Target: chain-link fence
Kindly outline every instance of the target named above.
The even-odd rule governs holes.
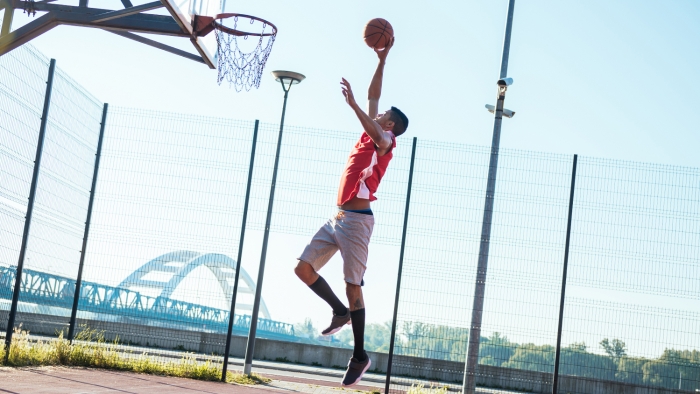
[[[270,231],[254,357],[343,369],[352,351],[352,334],[346,329],[331,337],[319,337],[319,328],[330,320],[330,309],[297,280],[291,269],[311,236],[334,213],[338,179],[358,134],[290,126],[284,128],[270,229],[265,227],[279,125],[104,106],[57,68],[49,79],[49,61],[27,45],[0,58],[0,327],[6,329],[12,305],[16,307],[15,324],[35,334],[52,336],[87,327],[104,333],[106,340],[118,339],[123,354],[149,353],[153,363],[166,363],[194,351],[199,359],[220,363],[229,338],[233,366],[245,355],[264,233]],[[550,392],[556,379],[560,393],[617,393],[643,386],[650,390],[690,392],[700,388],[700,260],[700,169],[686,168],[500,149],[491,233],[485,238],[482,229],[491,148],[444,142],[417,140],[413,157],[410,137],[401,137],[373,208],[376,220],[364,288],[368,320],[365,342],[377,374],[391,369],[390,388],[399,392],[422,385],[461,390],[465,374],[473,373],[480,389]],[[478,367],[465,363],[473,314],[478,261],[486,243],[488,260],[480,332]],[[321,272],[340,296],[344,293],[338,255]],[[231,338],[227,335],[237,268],[239,276]],[[42,129],[45,133],[40,166],[33,165]],[[22,272],[17,301],[13,303],[18,262]],[[250,173],[250,205],[244,210]],[[75,304],[77,274],[81,271],[79,295]],[[37,183],[35,198],[30,199],[33,180]],[[241,244],[244,214],[247,232]],[[31,227],[25,219],[31,205]],[[309,351],[323,345],[324,352]],[[567,276],[563,276],[568,251]]]

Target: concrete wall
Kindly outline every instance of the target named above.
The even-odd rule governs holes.
[[[560,380],[560,393],[570,393],[574,394],[578,393],[627,394],[687,394],[691,391],[684,390],[668,389],[656,387],[627,384],[613,381],[599,380],[588,378],[568,376],[563,376]]]
[[[109,322],[79,319],[78,324],[87,324],[91,329],[104,330],[106,339],[111,340],[118,336],[120,341],[124,343],[157,348],[186,350],[206,354],[222,354],[225,348],[225,334],[205,333],[139,325],[125,321],[117,322]],[[261,360],[281,361],[335,368],[344,368],[352,355],[352,350],[299,343],[293,343],[262,339],[256,340],[254,359]],[[480,365],[477,380],[478,386],[518,390],[536,393],[551,393],[552,374],[539,372]],[[402,376],[420,379],[461,384],[464,371],[464,363],[404,356],[395,356],[392,368],[392,376],[397,378]],[[688,393],[687,391],[673,390],[572,376],[560,376],[560,392],[576,394],[584,393],[607,394],[637,394]],[[16,322],[32,333],[53,335],[57,330],[67,329],[67,319],[64,317],[18,313]],[[372,372],[385,373],[388,362],[388,354],[368,352],[373,364]],[[248,338],[240,336],[232,336],[231,356],[243,358]],[[4,332],[8,311],[0,311],[0,327]]]

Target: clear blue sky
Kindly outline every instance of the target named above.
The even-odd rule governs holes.
[[[268,74],[273,69],[288,69],[306,74],[307,79],[291,93],[287,122],[294,125],[354,131],[359,125],[341,98],[338,83],[341,76],[351,80],[359,97],[363,97],[375,65],[374,53],[365,46],[360,35],[363,24],[372,17],[383,16],[393,24],[398,40],[387,65],[382,106],[395,105],[405,111],[412,121],[408,136],[489,146],[492,132],[492,116],[482,107],[495,101],[495,81],[498,75],[507,1],[442,1],[429,3],[414,1],[292,2],[280,0],[248,1],[228,0],[227,11],[257,15],[275,23],[280,30],[260,88],[243,94],[216,84],[216,72],[207,67],[100,30],[61,26],[32,41],[37,47],[100,99],[116,105],[276,122],[279,118],[283,93]],[[700,103],[694,88],[700,56],[700,3],[692,0],[666,1],[561,1],[521,0],[516,3],[509,75],[516,80],[506,98],[506,107],[518,112],[515,118],[505,120],[502,147],[655,162],[699,167],[700,158],[694,150],[700,143],[693,115]],[[119,0],[92,1],[102,7],[120,8]],[[169,38],[164,41],[191,50],[188,40]],[[16,27],[28,19],[17,11]]]

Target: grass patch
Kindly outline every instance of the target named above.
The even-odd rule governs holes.
[[[431,385],[430,388],[426,388],[421,384],[419,385],[413,385],[408,389],[407,394],[447,394],[448,390],[447,386],[441,387],[435,387]]]
[[[20,328],[15,330],[6,365],[15,367],[34,366],[47,366],[62,365],[109,369],[211,381],[217,381],[221,379],[222,364],[207,360],[203,362],[197,360],[194,354],[190,353],[179,360],[164,362],[146,353],[136,354],[130,351],[120,351],[118,338],[113,341],[105,341],[104,332],[90,329],[85,327],[77,334],[72,344],[67,340],[63,338],[63,332],[59,333],[59,338],[52,340],[29,341],[29,332]],[[226,381],[241,384],[261,384],[270,382],[271,380],[255,374],[250,376],[228,372]],[[5,350],[4,346],[0,346],[0,363],[4,363]]]
[[[249,385],[266,384],[272,381],[270,379],[254,373],[250,375],[246,375],[241,373],[237,373],[227,372],[227,377],[226,381],[230,383],[242,384],[243,385]]]

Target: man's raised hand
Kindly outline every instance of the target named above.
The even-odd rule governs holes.
[[[342,93],[345,98],[347,103],[353,108],[357,106],[352,90],[350,83],[344,78],[341,78],[342,92]]]
[[[395,41],[395,37],[392,37],[389,41],[385,48],[381,50],[374,48],[375,53],[376,53],[380,60],[384,61],[388,55],[388,54],[390,50],[393,46]]]

